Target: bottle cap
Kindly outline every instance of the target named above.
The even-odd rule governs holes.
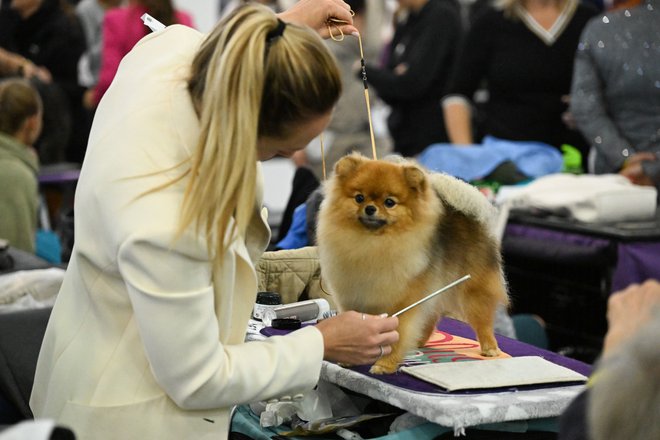
[[[281,298],[280,294],[276,292],[267,291],[257,292],[256,302],[259,304],[270,305],[281,305]]]
[[[327,300],[320,298],[321,299],[316,299],[314,300],[318,306],[319,310],[318,309],[318,314],[316,319],[321,319],[324,313],[328,313],[330,310],[330,306]]]
[[[271,324],[272,328],[286,330],[293,330],[301,328],[301,322],[299,319],[287,318],[281,318],[277,319],[272,319]]]

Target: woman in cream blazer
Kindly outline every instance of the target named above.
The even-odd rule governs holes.
[[[331,59],[319,38],[303,27],[284,24],[263,7],[246,6],[205,38],[196,31],[177,24],[143,38],[123,60],[115,79],[97,110],[75,198],[75,247],[41,349],[30,404],[36,418],[54,418],[59,424],[69,426],[80,439],[161,439],[226,438],[232,405],[310,390],[317,382],[322,359],[363,364],[373,362],[397,339],[396,318],[368,319],[356,312],[345,313],[284,337],[273,337],[265,341],[243,343],[258,288],[254,266],[271,237],[261,208],[261,184],[258,162],[242,159],[246,151],[262,160],[300,147],[324,128],[340,90],[333,90],[328,75],[339,74],[331,68],[317,80],[335,96],[327,109],[285,136],[268,136],[260,115],[259,135],[253,134],[256,153],[247,142],[230,151],[218,151],[219,162],[200,154],[221,141],[211,136],[217,123],[220,134],[241,132],[244,127],[221,129],[225,120],[247,122],[227,116],[222,101],[236,89],[223,83],[206,84],[203,105],[196,99],[190,79],[196,79],[198,58],[205,49],[223,53],[224,59],[213,58],[223,74],[242,84],[271,75],[287,75],[292,71],[268,71],[273,67],[264,61],[266,74],[259,76],[242,69],[255,63],[252,50],[259,50],[274,61],[291,49],[301,56],[318,56],[311,64]],[[240,203],[233,206],[222,238],[201,220],[182,224],[190,197],[200,196],[191,180],[202,186],[214,177],[205,166],[210,164],[213,171],[227,161],[254,177],[254,198],[242,221]],[[304,0],[284,18],[297,22],[300,16],[317,25],[330,16],[351,19],[338,0]],[[237,186],[210,187],[218,196],[202,198],[201,208],[213,207],[248,185],[250,179],[242,179]],[[246,55],[235,60],[238,77],[221,68],[237,47]],[[239,95],[236,112],[240,116],[246,112]],[[258,83],[241,89],[242,93],[261,89]],[[215,65],[209,65],[206,80],[213,79]],[[245,45],[231,46],[231,38]]]

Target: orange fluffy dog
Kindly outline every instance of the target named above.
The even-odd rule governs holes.
[[[325,184],[325,197],[318,216],[317,236],[323,284],[333,296],[341,310],[353,310],[373,314],[387,313],[391,315],[466,274],[471,275],[471,279],[400,315],[399,329],[400,339],[393,347],[392,353],[379,359],[371,368],[372,374],[394,373],[408,351],[424,345],[441,316],[450,316],[468,322],[475,331],[484,356],[497,356],[499,351],[493,330],[495,311],[499,304],[508,304],[498,243],[491,231],[490,223],[495,217],[494,209],[477,189],[448,175],[427,172],[412,162],[401,159],[395,161],[371,160],[354,153],[337,162],[333,176]]]

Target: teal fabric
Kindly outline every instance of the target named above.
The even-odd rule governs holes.
[[[256,440],[268,440],[286,430],[281,428],[262,428],[259,424],[259,418],[251,411],[247,405],[242,405],[237,407],[231,422],[231,431],[246,435]],[[558,417],[535,419],[480,425],[472,428],[486,431],[513,432],[521,433],[530,431],[553,432],[558,432]],[[404,431],[375,438],[374,440],[408,440],[431,439],[448,432],[452,432],[451,428],[428,422]],[[337,439],[335,435],[327,436],[314,436],[313,438],[319,440]],[[294,439],[306,439],[311,437],[288,437]]]
[[[549,344],[546,331],[539,318],[531,314],[514,314],[512,319],[518,340],[544,349],[548,349]]]
[[[35,252],[37,256],[53,264],[60,264],[62,261],[61,255],[62,251],[61,244],[59,237],[55,232],[39,229],[36,234]]]
[[[282,432],[287,431],[287,429],[279,428],[262,428],[259,424],[259,418],[245,404],[237,407],[231,422],[231,431],[244,434],[256,440],[268,440]],[[409,440],[430,439],[447,432],[451,432],[452,429],[429,422],[404,431],[375,438],[373,440]],[[324,440],[337,439],[337,435],[327,435],[329,436],[297,437],[288,437],[292,439],[304,439],[313,438],[317,440]]]

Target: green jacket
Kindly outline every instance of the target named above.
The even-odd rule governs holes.
[[[11,246],[33,253],[35,249],[35,235],[37,224],[38,200],[38,183],[37,179],[38,161],[36,157],[26,146],[7,134],[0,133],[0,237],[9,240]]]

